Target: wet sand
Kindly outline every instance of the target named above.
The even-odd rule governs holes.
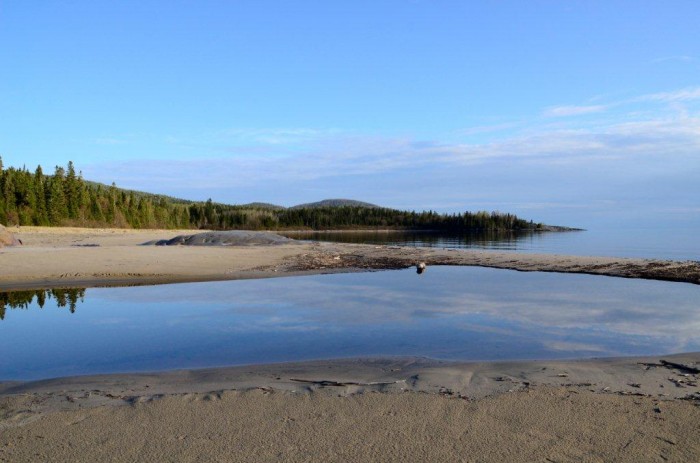
[[[412,358],[354,359],[155,373],[72,377],[26,383],[0,382],[0,461],[567,461],[700,461],[700,352],[668,356],[574,361],[455,363]],[[422,260],[430,265],[475,265],[531,271],[573,272],[700,283],[699,263],[424,249],[326,243],[306,243],[241,247],[139,246],[144,242],[169,238],[192,231],[140,231],[24,228],[14,231],[25,246],[0,249],[0,289],[88,286],[254,278],[409,267]]]

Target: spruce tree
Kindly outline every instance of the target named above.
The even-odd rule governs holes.
[[[72,161],[68,161],[68,165],[64,183],[64,189],[67,211],[69,219],[78,219],[78,212],[81,205],[81,200],[80,183],[78,178]]]
[[[51,179],[49,190],[49,196],[48,209],[49,221],[51,225],[59,225],[68,215],[68,209],[65,195],[64,178],[65,172],[63,168],[57,165],[56,167],[54,175]]]
[[[33,189],[36,200],[36,204],[33,215],[33,219],[32,221],[34,225],[49,225],[49,220],[47,210],[47,204],[46,200],[47,196],[45,181],[46,182],[41,166],[38,166],[35,171],[33,179]]]

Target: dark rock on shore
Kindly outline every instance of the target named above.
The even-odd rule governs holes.
[[[143,245],[170,246],[176,245],[195,246],[244,246],[267,245],[275,245],[286,244],[294,241],[294,240],[269,232],[241,231],[238,230],[234,231],[221,231],[207,232],[190,235],[180,235],[168,240],[156,240],[143,243]]]

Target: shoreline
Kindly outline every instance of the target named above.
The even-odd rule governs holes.
[[[145,242],[169,238],[191,231],[173,230],[61,229],[25,227],[14,233],[25,245],[0,249],[0,291],[17,290],[145,284],[159,284],[275,277],[344,272],[403,269],[425,262],[428,266],[443,265],[478,266],[511,270],[585,274],[658,280],[700,284],[700,262],[542,254],[523,254],[515,252],[424,248],[303,241],[271,246],[142,246]]]
[[[67,401],[75,408],[97,406],[92,396],[76,397],[88,389],[94,394],[98,391],[111,400],[120,400],[125,404],[170,394],[203,393],[226,390],[247,390],[264,388],[303,394],[327,391],[345,396],[373,392],[403,393],[408,392],[435,394],[472,400],[543,386],[584,388],[596,393],[656,397],[662,400],[680,399],[700,402],[700,351],[662,355],[584,358],[579,359],[547,360],[456,361],[407,356],[384,356],[328,359],[171,370],[80,375],[32,380],[0,381],[0,398],[16,395],[34,395],[57,396],[59,402]],[[72,395],[75,400],[65,400]]]

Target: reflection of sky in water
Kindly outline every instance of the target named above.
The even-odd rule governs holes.
[[[42,310],[32,303],[28,310],[8,309],[0,326],[0,379],[25,379],[88,373],[183,368],[354,356],[415,355],[439,358],[483,360],[494,359],[560,358],[665,353],[700,350],[700,287],[687,284],[548,273],[529,273],[468,267],[432,267],[419,277],[414,270],[140,287],[89,289],[73,315],[50,300]]]

